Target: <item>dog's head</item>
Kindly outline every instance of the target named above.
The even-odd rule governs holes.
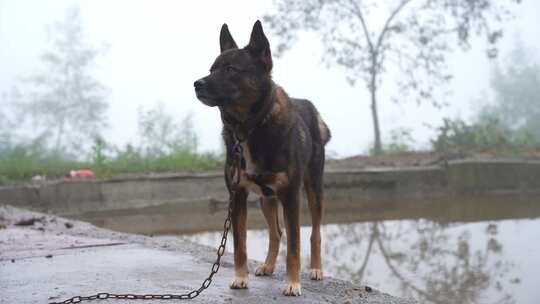
[[[210,107],[217,106],[237,112],[246,113],[257,100],[268,90],[271,85],[272,58],[269,43],[263,31],[262,24],[258,20],[254,25],[248,45],[239,50],[225,23],[222,27],[220,35],[220,43],[221,53],[211,66],[209,75],[194,82],[197,98]]]

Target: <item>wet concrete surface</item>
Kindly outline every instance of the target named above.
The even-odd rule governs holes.
[[[209,272],[215,257],[215,249],[180,240],[163,239],[115,232],[99,228],[86,223],[28,211],[7,206],[0,206],[0,303],[38,303],[59,302],[77,295],[89,296],[100,292],[145,294],[150,293],[179,293],[198,288]],[[321,281],[310,281],[304,271],[302,278],[302,296],[293,298],[280,295],[283,284],[283,267],[279,267],[274,276],[261,278],[250,275],[249,290],[232,290],[227,286],[233,275],[231,254],[225,254],[219,273],[215,276],[212,286],[191,302],[198,303],[394,303],[400,304],[417,303],[412,300],[399,299],[375,290],[367,292],[365,287],[328,277]],[[141,303],[141,301],[117,300],[101,300],[99,303]],[[257,262],[250,261],[251,274]],[[172,302],[151,300],[150,303],[170,303]]]

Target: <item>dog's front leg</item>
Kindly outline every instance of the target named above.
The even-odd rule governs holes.
[[[260,276],[264,276],[271,275],[274,271],[276,261],[279,251],[281,235],[282,235],[281,229],[279,224],[278,207],[279,201],[275,198],[261,198],[260,203],[262,211],[267,223],[268,229],[269,242],[267,255],[264,263],[260,265],[255,271],[255,275]]]
[[[283,293],[287,296],[297,296],[301,295],[300,272],[300,218],[299,186],[297,187],[290,187],[279,196],[283,206],[283,211],[285,222],[287,237],[287,250],[286,265],[287,281]]]
[[[247,256],[246,246],[247,228],[246,226],[247,222],[247,192],[242,188],[237,190],[234,202],[233,202],[231,219],[233,228],[235,276],[230,284],[230,288],[235,289],[244,289],[248,287],[248,279]]]

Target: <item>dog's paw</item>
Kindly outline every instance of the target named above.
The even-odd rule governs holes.
[[[313,280],[322,280],[323,278],[323,274],[321,269],[312,268],[314,269],[310,269],[310,279]]]
[[[274,266],[272,266],[268,265],[264,263],[262,264],[261,264],[256,268],[255,273],[256,276],[268,276],[273,274],[274,270]]]
[[[283,289],[283,294],[286,296],[300,296],[301,294],[301,284],[298,282],[287,282],[284,291]]]
[[[247,276],[243,277],[235,276],[234,278],[229,285],[231,289],[247,289],[248,287],[248,278]]]

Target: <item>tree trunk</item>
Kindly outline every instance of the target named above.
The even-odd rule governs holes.
[[[375,91],[371,91],[372,98],[372,102],[371,106],[372,114],[374,129],[374,144],[373,151],[374,155],[381,155],[383,151],[382,146],[380,134],[380,129],[378,117],[376,98]]]
[[[61,150],[62,138],[64,130],[64,119],[61,119],[60,123],[58,127],[58,131],[56,140],[55,151],[57,155],[59,155],[61,154]]]
[[[371,82],[369,88],[371,96],[371,107],[373,123],[374,134],[374,138],[373,155],[381,155],[383,151],[382,146],[380,131],[379,121],[377,107],[377,101],[376,72],[374,65],[371,70]]]

